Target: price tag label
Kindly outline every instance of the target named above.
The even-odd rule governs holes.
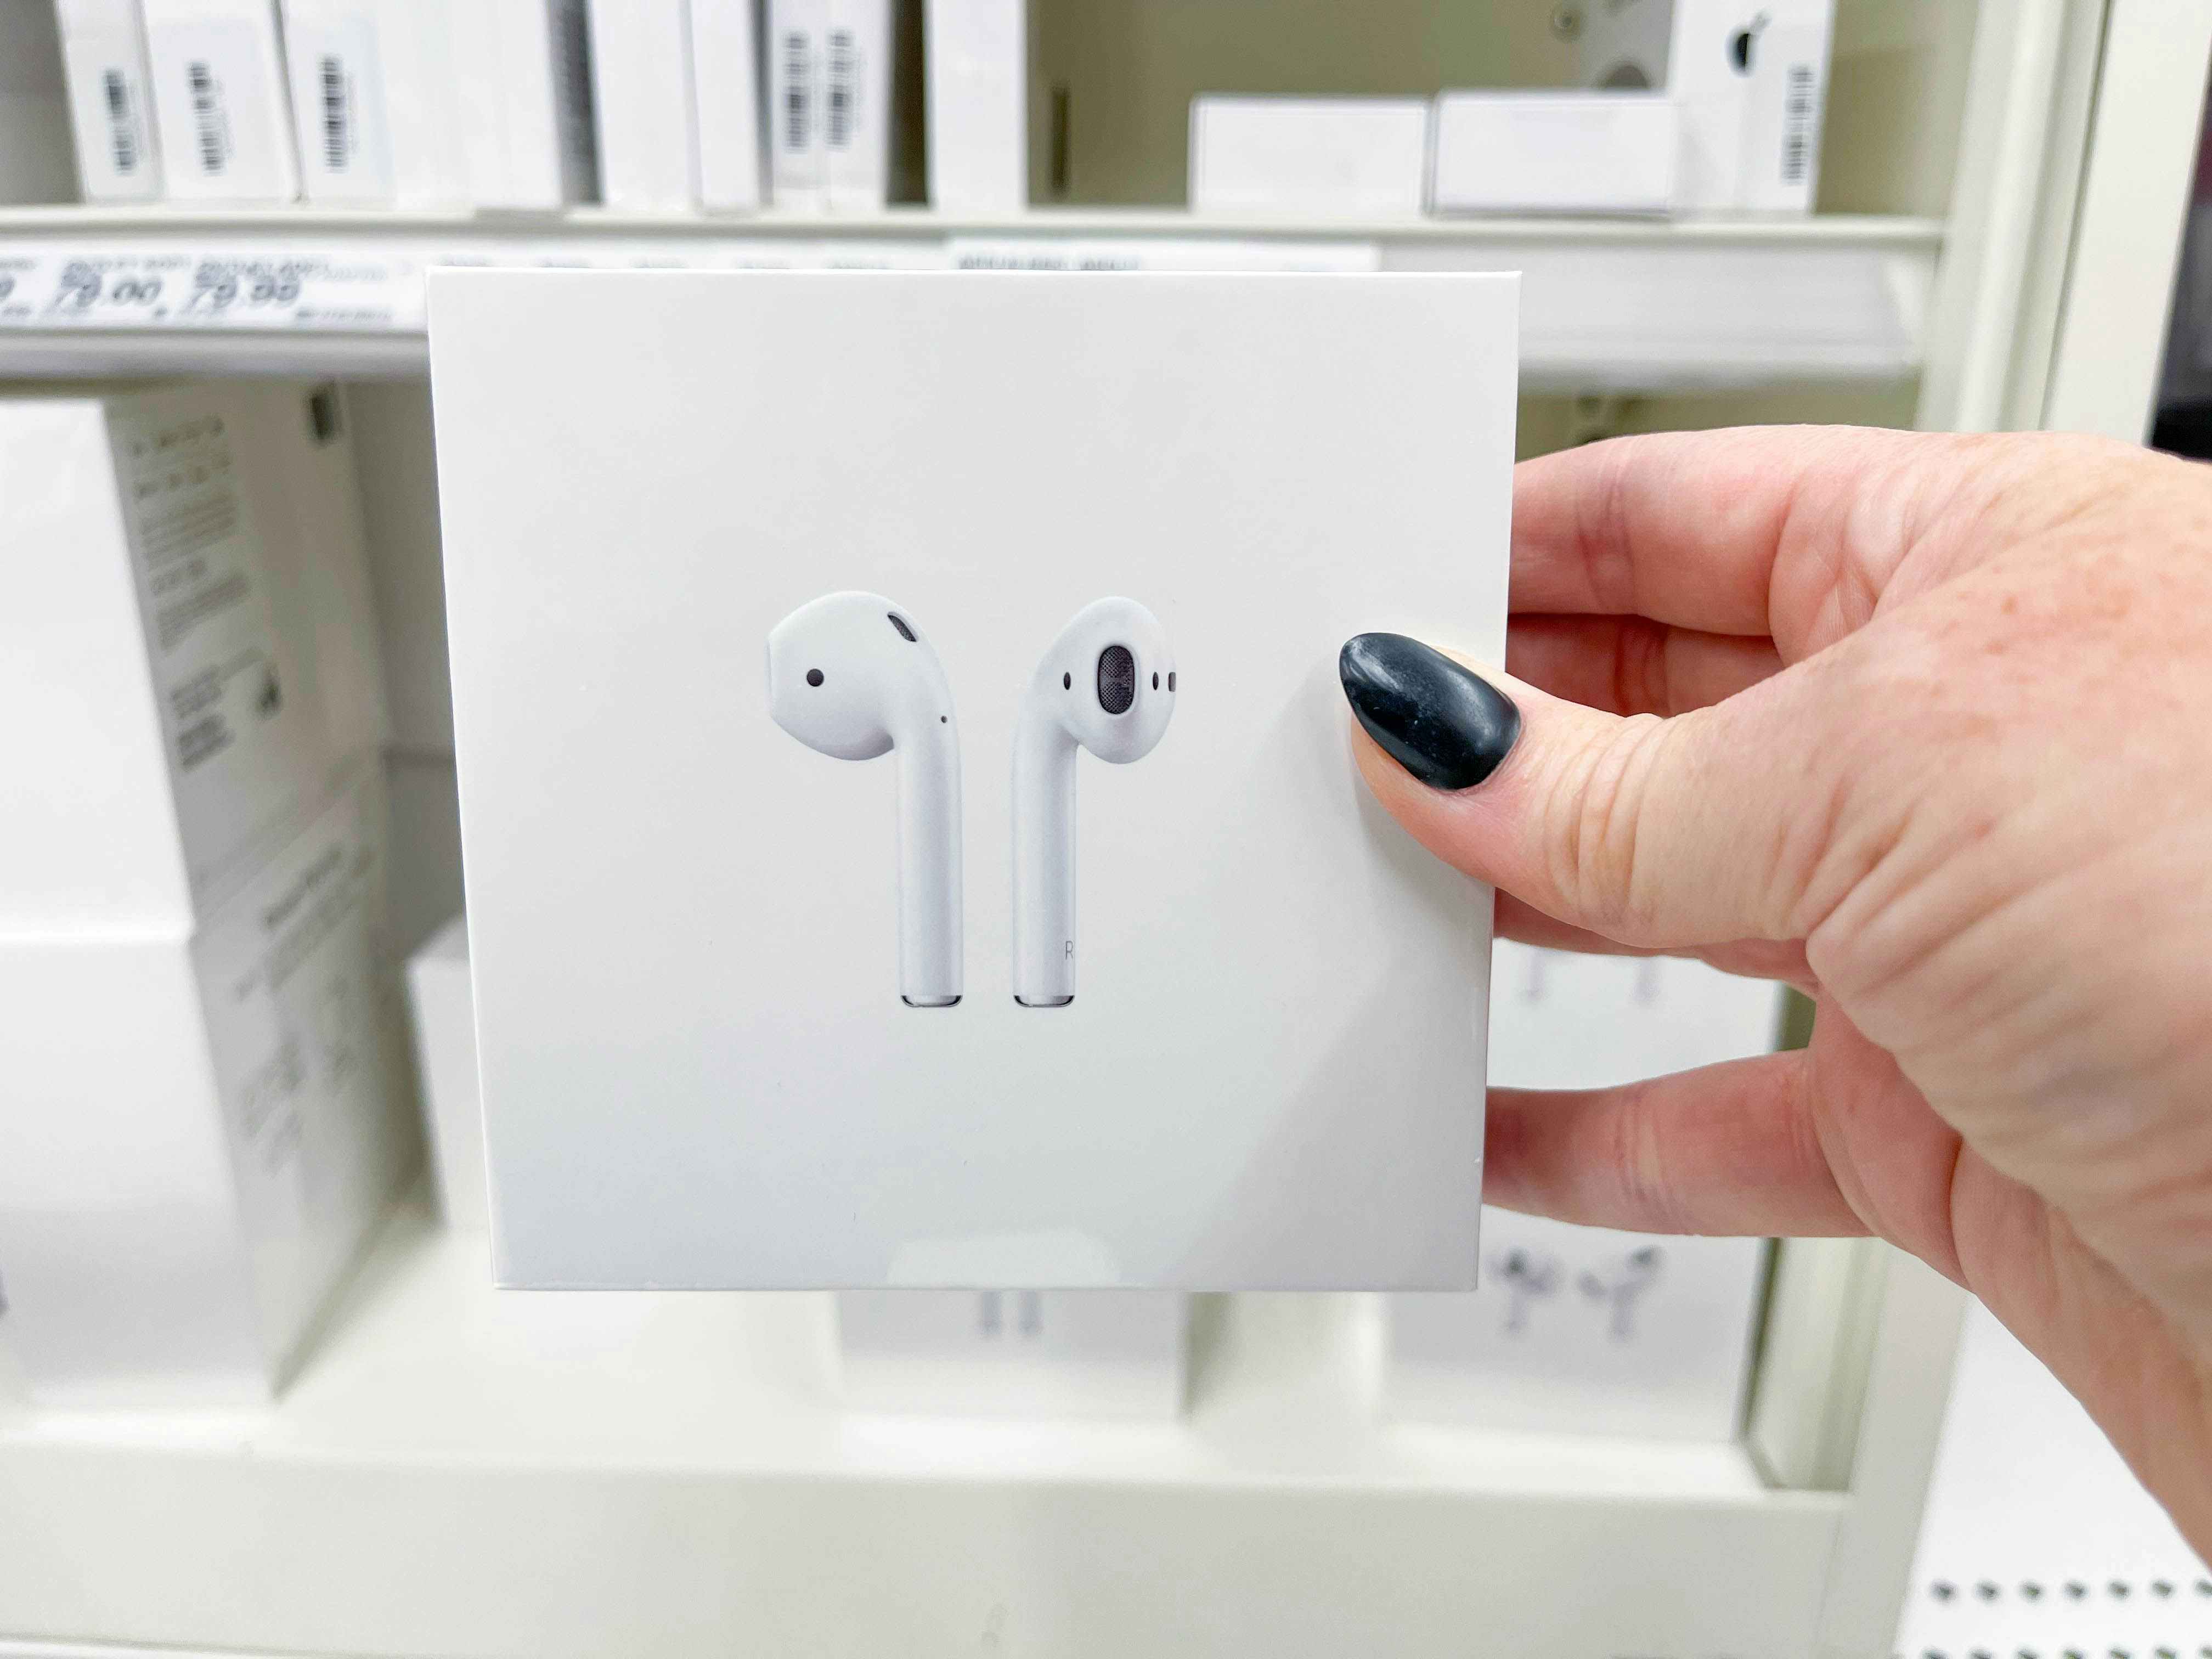
[[[0,326],[55,329],[199,328],[252,330],[315,330],[365,332],[419,331],[423,325],[422,261],[386,253],[363,258],[339,252],[287,252],[281,254],[108,248],[27,258],[16,267],[0,258]]]

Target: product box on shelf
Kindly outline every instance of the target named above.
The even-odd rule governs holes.
[[[224,873],[267,853],[352,757],[381,742],[386,723],[374,624],[343,406],[334,387],[207,383],[158,391],[19,392],[0,404],[0,558],[15,575],[11,603],[0,609],[0,697],[14,712],[10,766],[17,784],[0,827],[0,934],[186,928]]]
[[[924,9],[928,191],[932,206],[948,213],[1000,216],[1018,213],[1027,205],[1033,34],[1030,0],[926,0]]]
[[[1190,115],[1188,201],[1194,212],[1218,214],[1278,213],[1295,216],[1408,216],[1421,212],[1426,184],[1431,101],[1425,99],[1205,96],[1193,100]]]
[[[1665,94],[1628,92],[1454,91],[1436,99],[1431,174],[1431,206],[1439,213],[1665,213],[1675,203],[1680,118],[1676,105]]]
[[[482,0],[447,9],[448,41],[461,94],[458,111],[462,154],[471,200],[481,207],[499,210],[548,210],[597,199],[600,185],[592,106],[589,27],[585,0]]]
[[[768,103],[769,190],[773,204],[784,210],[820,210],[829,206],[825,136],[826,53],[831,0],[765,0],[766,31],[765,74]]]
[[[692,79],[691,101],[696,126],[697,187],[700,204],[711,211],[757,210],[764,203],[766,143],[760,0],[690,0],[690,59]]]
[[[144,28],[137,0],[58,0],[58,10],[80,190],[86,201],[149,200],[160,198],[163,189]]]
[[[1686,211],[1809,212],[1817,180],[1835,0],[1613,0],[1587,9],[1586,26],[1575,47],[1582,81],[1594,87],[1664,88],[1680,112],[1675,207]]]
[[[142,0],[167,191],[176,199],[248,203],[289,203],[300,195],[300,183],[276,0]]]
[[[1187,1296],[1164,1291],[871,1290],[840,1292],[837,1305],[842,1401],[852,1410],[879,1413],[1030,1419],[1164,1419],[1181,1414],[1186,1391]]]
[[[685,212],[699,206],[699,149],[695,110],[691,6],[684,0],[592,0],[589,10],[593,118],[596,125],[602,201],[610,208],[643,212]]]
[[[415,1162],[417,1145],[383,938],[383,805],[374,757],[368,757],[270,859],[240,877],[195,931],[0,933],[0,1072],[9,1081],[0,1097],[0,1333],[42,1400],[62,1406],[247,1404],[282,1382],[302,1340]]]
[[[1516,368],[1517,279],[1510,276],[447,271],[431,277],[431,337],[469,914],[497,1277],[513,1286],[1465,1289],[1475,1270],[1489,892],[1428,857],[1376,807],[1351,769],[1336,655],[1350,635],[1396,629],[1496,659],[1502,647]],[[617,469],[576,467],[584,449],[623,456]]]
[[[406,970],[408,1000],[440,1211],[447,1225],[457,1231],[481,1235],[488,1227],[483,1133],[466,920],[457,915],[408,958]]]
[[[307,201],[418,206],[461,204],[468,199],[469,188],[456,101],[465,94],[457,79],[450,17],[439,0],[283,0],[284,40],[304,196]]]
[[[70,132],[72,117],[55,13],[43,0],[0,5],[0,204],[64,202],[72,198],[76,179]]]
[[[1391,1297],[1385,1408],[1400,1417],[1510,1430],[1727,1442],[1737,1433],[1765,1274],[1766,1243],[1756,1238],[1644,1237],[1491,1210],[1484,1216],[1483,1284],[1476,1293]],[[1490,1023],[1490,1076],[1497,1087],[1595,1088],[1767,1051],[1778,1039],[1781,989],[1679,959],[1578,956],[1501,941],[1494,949]]]

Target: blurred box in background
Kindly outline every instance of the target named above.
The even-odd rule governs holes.
[[[439,1209],[447,1225],[455,1231],[482,1235],[489,1230],[489,1216],[466,920],[457,915],[408,959],[406,972],[408,997]]]
[[[697,150],[697,195],[702,204],[710,210],[747,211],[758,210],[765,202],[765,134],[759,0],[690,0],[690,61]]]
[[[590,0],[592,107],[597,135],[602,200],[608,207],[635,212],[685,212],[698,207],[697,148],[693,107],[691,19],[686,0]]]
[[[143,24],[136,0],[58,0],[58,16],[80,191],[86,201],[158,199],[163,190]],[[0,62],[16,54],[0,46]],[[13,9],[19,13],[37,11],[34,7]]]
[[[1115,1291],[840,1291],[837,1303],[844,1402],[854,1410],[884,1413],[987,1417],[1137,1419],[1178,1416],[1184,1401],[1188,1297],[1178,1293]]]
[[[382,936],[384,830],[380,782],[367,761],[333,801],[210,911],[203,927],[162,933],[0,937],[0,1072],[9,1082],[0,1097],[0,1330],[42,1401],[67,1406],[251,1404],[267,1398],[414,1163],[416,1143]]]
[[[543,210],[597,199],[600,182],[592,119],[588,24],[584,0],[482,0],[450,8],[450,18],[462,147],[471,200],[480,207]]]
[[[1029,110],[1034,41],[1030,0],[926,0],[927,135],[929,201],[941,212],[994,216],[1017,214],[1028,206]]]
[[[454,103],[464,94],[455,82],[451,27],[443,0],[283,0],[285,44],[304,196],[310,202],[424,205],[459,204],[467,200],[468,186]]]
[[[1625,92],[1444,92],[1436,100],[1431,202],[1437,214],[1585,212],[1659,214],[1675,204],[1680,125],[1677,107],[1665,94]]]
[[[167,190],[172,199],[269,204],[294,201],[301,193],[276,0],[142,0]]]
[[[1396,1294],[1386,1299],[1390,1333],[1384,1392],[1387,1412],[1397,1417],[1506,1430],[1726,1441],[1737,1432],[1765,1274],[1766,1241],[1753,1238],[1656,1237],[1589,1228],[1486,1209],[1481,1288],[1471,1294]],[[1783,993],[1777,985],[1722,974],[1693,961],[1563,954],[1500,940],[1494,948],[1491,1015],[1492,1086],[1566,1089],[1604,1086],[1768,1051],[1778,1037]]]
[[[1427,167],[1431,104],[1426,99],[1247,97],[1206,95],[1191,104],[1189,205],[1196,213],[1407,217],[1421,212]]]

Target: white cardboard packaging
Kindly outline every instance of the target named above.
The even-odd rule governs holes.
[[[1188,198],[1193,211],[1225,215],[1278,213],[1298,216],[1394,217],[1418,215],[1423,209],[1427,173],[1431,101],[1425,99],[1242,97],[1208,94],[1192,100],[1190,119]]]
[[[441,1217],[449,1229],[480,1235],[488,1228],[483,1133],[466,921],[457,915],[408,959],[406,975],[417,1073],[422,1085],[433,1169]]]
[[[293,201],[301,192],[276,0],[143,0],[167,192],[174,199],[272,203]]]
[[[1589,86],[1664,88],[1681,112],[1676,206],[1686,211],[1809,212],[1815,188],[1834,8],[1833,0],[1621,0],[1588,9],[1587,26],[1576,47],[1581,77]]]
[[[1350,634],[1395,628],[1493,657],[1502,644],[1517,319],[1513,276],[453,271],[432,276],[431,331],[470,920],[498,1279],[507,1285],[754,1287],[1467,1288],[1474,1267],[1489,895],[1425,855],[1375,806],[1350,769],[1336,655]],[[939,656],[960,720],[965,998],[950,1009],[905,1006],[896,975],[895,763],[854,764],[805,748],[769,720],[763,665],[769,631],[801,605],[842,589],[892,595]],[[1066,1008],[1022,1008],[1012,996],[1010,757],[1024,686],[1071,616],[1117,593],[1154,610],[1181,667],[1173,722],[1156,751],[1124,768],[1079,757],[1080,994]],[[620,451],[621,469],[576,468],[580,444]]]
[[[597,198],[599,185],[592,108],[589,30],[584,0],[478,0],[449,9],[450,46],[456,68],[462,148],[471,198],[480,207],[503,210],[548,210]]]
[[[1767,1254],[1763,1239],[1644,1237],[1490,1210],[1484,1217],[1484,1284],[1475,1294],[1390,1297],[1385,1407],[1395,1416],[1520,1431],[1725,1441],[1737,1433]],[[1680,960],[1571,955],[1500,941],[1494,948],[1490,1031],[1491,1077],[1497,1085],[1546,1089],[1604,1086],[1768,1050],[1779,1032],[1780,988]]]
[[[871,1413],[1024,1419],[1164,1419],[1180,1415],[1186,1393],[1187,1297],[1172,1292],[877,1290],[840,1292],[837,1300],[842,1395],[848,1408]]]
[[[80,189],[87,201],[157,199],[163,190],[144,29],[136,0],[59,0],[58,9]]]
[[[1019,213],[1028,202],[1028,124],[1031,64],[1031,22],[1029,0],[925,0],[927,137],[930,201],[940,212],[997,216]]]
[[[0,556],[16,582],[13,603],[0,610],[0,696],[15,713],[15,793],[0,827],[0,934],[187,931],[215,884],[232,868],[265,855],[360,752],[376,747],[386,730],[374,619],[343,407],[333,388],[204,383],[168,390],[94,395],[63,391],[0,401]]]
[[[822,64],[823,94],[821,108],[823,181],[828,208],[837,212],[878,212],[889,201],[894,131],[893,77],[896,37],[891,0],[830,0]]]
[[[0,937],[0,1276],[8,1302],[0,1330],[41,1399],[63,1406],[252,1404],[275,1387],[414,1160],[413,1117],[394,1065],[395,1008],[381,957],[382,806],[374,765],[365,767],[269,861],[244,876],[196,933]]]
[[[307,201],[422,206],[459,204],[469,197],[455,100],[459,96],[448,13],[436,0],[283,0],[286,53],[303,193]]]
[[[1674,203],[1680,126],[1675,105],[1663,94],[1486,91],[1443,93],[1436,100],[1430,204],[1439,213],[1666,213]]]
[[[831,0],[767,0],[766,82],[769,102],[770,197],[775,207],[793,210],[823,210],[829,205],[825,131],[826,59]]]
[[[765,202],[765,138],[760,0],[690,0],[690,55],[700,203],[708,210],[746,212],[758,210]]]
[[[639,212],[684,212],[699,206],[698,143],[695,124],[692,21],[689,0],[590,0],[591,60],[602,199],[608,207]]]

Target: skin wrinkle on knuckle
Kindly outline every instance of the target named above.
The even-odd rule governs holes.
[[[1553,884],[1586,925],[1612,938],[1635,918],[1639,880],[1638,850],[1647,781],[1670,725],[1654,714],[1632,715],[1586,738],[1571,762],[1560,768],[1546,800],[1546,844],[1553,850]]]

